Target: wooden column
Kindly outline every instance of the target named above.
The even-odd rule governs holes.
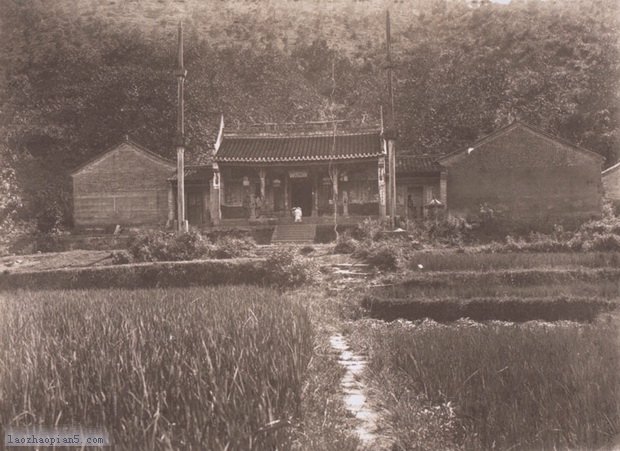
[[[177,149],[177,205],[178,211],[177,215],[178,227],[178,232],[188,232],[188,223],[186,219],[185,208],[185,198],[184,175],[184,148],[180,145]]]
[[[266,169],[264,168],[260,168],[259,170],[260,184],[260,193],[261,197],[264,201],[265,198],[266,188]]]
[[[168,214],[166,226],[168,228],[173,228],[174,226],[175,213],[174,196],[174,192],[173,183],[169,181],[167,197]]]
[[[385,157],[380,157],[378,161],[378,180],[379,202],[379,215],[382,219],[386,217],[386,194],[385,171]]]
[[[221,221],[221,193],[220,174],[218,165],[215,162],[213,165],[213,174],[211,182],[210,201],[210,212],[211,220],[213,225],[219,225]]]
[[[447,210],[447,180],[448,176],[447,171],[442,171],[440,174],[440,194],[439,192],[440,197],[439,199],[443,205],[444,210]]]
[[[334,210],[334,214],[337,215],[338,199],[339,197],[338,192],[338,188],[339,184],[338,181],[339,175],[339,171],[337,167],[333,167],[331,170],[332,188],[333,194],[332,198]]]
[[[288,173],[285,173],[283,177],[284,189],[284,209],[286,212],[286,216],[290,216],[289,195],[289,188]]]
[[[314,174],[313,172],[313,204],[312,217],[316,217],[318,216],[319,208],[319,201],[318,199],[320,186],[319,183],[319,174],[315,172]]]

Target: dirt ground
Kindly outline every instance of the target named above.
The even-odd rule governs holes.
[[[8,272],[39,271],[55,269],[75,267],[84,267],[110,265],[112,262],[111,251],[89,250],[75,250],[71,251],[54,253],[42,253],[26,255],[17,255],[0,257],[0,272]]]

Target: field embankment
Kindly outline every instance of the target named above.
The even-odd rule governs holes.
[[[413,267],[419,261],[417,268],[392,278],[390,283],[369,289],[362,296],[362,304],[372,317],[389,320],[400,318],[411,320],[429,318],[439,321],[452,321],[465,317],[481,321],[494,319],[519,322],[537,319],[552,321],[563,320],[591,321],[600,313],[613,310],[620,305],[620,268],[618,264],[618,253],[594,253],[590,254],[566,254],[551,257],[545,254],[456,254],[422,255],[410,261]],[[515,268],[508,266],[513,260]]]

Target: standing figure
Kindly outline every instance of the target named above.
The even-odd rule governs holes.
[[[295,207],[293,210],[294,222],[297,223],[301,223],[302,221],[302,209],[299,207]]]

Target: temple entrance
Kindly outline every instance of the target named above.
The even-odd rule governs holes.
[[[304,216],[311,216],[312,212],[312,182],[306,178],[304,179],[291,179],[291,208],[300,207],[302,210]]]

